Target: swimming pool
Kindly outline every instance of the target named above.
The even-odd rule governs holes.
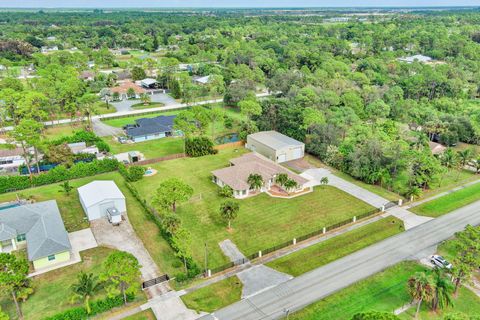
[[[4,204],[0,204],[0,210],[3,210],[16,207],[20,206],[20,204],[16,203],[2,203]]]

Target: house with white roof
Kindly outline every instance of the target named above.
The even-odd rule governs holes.
[[[125,197],[114,181],[108,180],[97,180],[78,188],[78,192],[81,204],[85,213],[90,221],[107,217],[109,211],[114,211],[122,214],[126,213],[126,204]]]
[[[247,136],[247,141],[246,148],[250,149],[251,151],[259,153],[271,160],[278,163],[300,159],[304,157],[305,144],[301,142],[275,131],[264,131],[251,134]]]

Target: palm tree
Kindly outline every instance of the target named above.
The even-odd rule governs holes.
[[[261,189],[264,183],[262,176],[259,174],[253,174],[253,173],[249,175],[247,181],[250,186],[251,189],[256,190]]]
[[[448,148],[443,154],[441,158],[441,162],[443,166],[444,166],[450,170],[451,168],[455,167],[458,161],[457,155],[454,152],[451,148]]]
[[[480,174],[480,156],[478,159],[474,160],[471,161],[471,166],[475,168],[477,174]]]
[[[435,312],[438,308],[442,309],[449,306],[453,304],[453,300],[452,297],[454,289],[454,286],[450,280],[444,269],[440,268],[435,268],[433,276],[434,278],[435,291],[433,300],[432,301],[432,308]]]
[[[90,130],[92,129],[92,116],[98,112],[97,108],[95,104],[97,102],[97,98],[96,95],[92,94],[84,94],[79,100],[79,105],[81,114],[86,117],[87,121],[89,131]]]
[[[77,299],[81,299],[84,301],[86,310],[87,310],[87,314],[90,314],[91,310],[89,301],[92,296],[99,291],[101,287],[99,281],[98,283],[98,278],[91,273],[87,275],[84,271],[77,275],[78,283],[72,285],[71,288],[73,292],[72,302]]]
[[[462,168],[466,166],[470,159],[473,155],[473,150],[471,149],[466,149],[457,152],[457,155],[461,164]]]
[[[285,186],[284,185],[288,180],[289,179],[287,174],[283,173],[279,173],[281,174],[277,174],[277,176],[275,178],[275,183],[281,186]]]
[[[228,200],[221,204],[220,208],[220,212],[223,218],[228,221],[228,228],[230,231],[231,227],[231,221],[233,220],[237,217],[239,209],[239,205],[236,201]]]
[[[407,195],[412,203],[415,198],[419,198],[422,194],[422,189],[416,186],[411,186],[407,192]]]
[[[294,189],[298,186],[298,184],[295,180],[291,179],[289,179],[285,182],[284,186],[287,191],[290,191]]]
[[[145,93],[141,94],[140,98],[141,100],[144,105],[149,105],[151,101],[151,96],[149,94]]]
[[[415,318],[417,318],[419,313],[422,302],[424,301],[428,302],[433,300],[434,294],[434,285],[431,277],[424,272],[417,272],[413,277],[408,280],[408,289],[409,293],[413,300],[417,300],[417,307],[416,311]]]
[[[326,185],[330,182],[329,181],[328,177],[322,177],[320,180],[320,184],[322,185]]]

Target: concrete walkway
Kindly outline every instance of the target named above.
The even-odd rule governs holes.
[[[420,216],[413,213],[401,207],[394,207],[390,209],[389,209],[387,213],[383,216],[389,216],[391,215],[403,221],[404,223],[405,230],[408,230],[429,221],[433,219],[434,218],[424,216]]]
[[[220,242],[219,245],[221,249],[225,256],[229,258],[231,262],[235,262],[239,260],[246,260],[245,256],[243,254],[238,248],[230,239],[227,239]]]

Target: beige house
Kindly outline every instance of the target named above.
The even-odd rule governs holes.
[[[221,187],[228,186],[233,189],[234,197],[239,199],[263,192],[269,193],[270,195],[287,197],[307,191],[311,191],[311,187],[306,185],[308,180],[300,176],[257,153],[249,153],[240,157],[230,160],[230,167],[212,171],[212,181]],[[287,190],[275,183],[275,178],[281,173],[287,174],[288,178],[294,180],[298,185],[292,190]],[[252,174],[258,174],[262,176],[263,181],[263,185],[260,190],[252,190],[248,181],[248,177]]]
[[[247,136],[247,142],[246,147],[252,151],[260,154],[275,162],[280,163],[303,158],[304,156],[305,145],[301,142],[275,131],[265,131],[256,133]]]

